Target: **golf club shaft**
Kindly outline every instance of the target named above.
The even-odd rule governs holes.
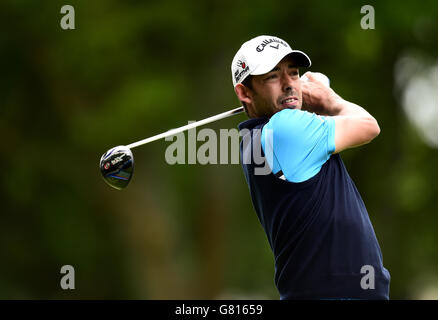
[[[244,111],[244,107],[242,106],[232,110],[207,118],[203,120],[197,121],[181,127],[169,130],[163,133],[135,142],[126,146],[130,149],[146,144],[150,142],[174,135],[181,132],[203,125],[240,113]]]

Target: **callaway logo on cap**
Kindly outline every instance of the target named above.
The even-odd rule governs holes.
[[[267,73],[273,69],[287,54],[292,54],[299,67],[311,67],[311,60],[304,52],[297,50],[292,50],[288,43],[278,37],[263,35],[254,38],[244,43],[234,57],[231,66],[233,86],[244,81],[245,78],[249,75],[259,75]]]

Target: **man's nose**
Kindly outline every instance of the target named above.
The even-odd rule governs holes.
[[[293,91],[294,87],[294,81],[290,75],[286,73],[282,75],[282,88],[284,92],[291,91]]]

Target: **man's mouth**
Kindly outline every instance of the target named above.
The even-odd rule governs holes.
[[[285,107],[293,108],[297,106],[299,102],[298,98],[294,96],[290,97],[288,97],[282,100],[281,101],[281,105],[283,105]]]

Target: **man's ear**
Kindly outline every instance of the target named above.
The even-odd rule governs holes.
[[[243,84],[240,83],[236,85],[234,89],[237,96],[239,100],[243,102],[248,105],[252,104],[252,97],[250,89],[243,85]]]

